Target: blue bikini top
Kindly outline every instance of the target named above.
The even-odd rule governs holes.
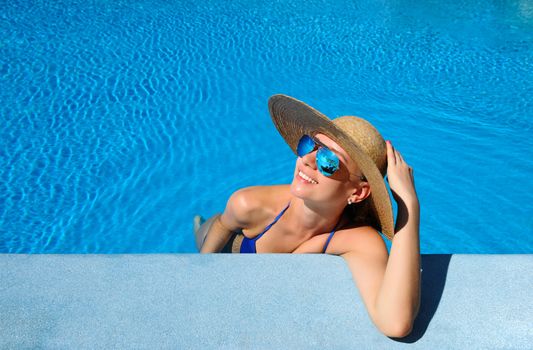
[[[240,253],[257,253],[256,248],[256,244],[257,240],[263,236],[279,219],[286,211],[290,205],[290,201],[288,204],[276,217],[260,234],[255,237],[250,239],[245,236],[243,238],[240,249]],[[324,246],[322,253],[325,253],[330,241],[335,233],[338,225],[340,222],[340,218],[339,221],[334,228],[330,234]]]

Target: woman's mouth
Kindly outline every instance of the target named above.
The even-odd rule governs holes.
[[[305,174],[301,171],[298,172],[298,177],[302,180],[308,183],[313,184],[317,184],[319,183],[315,180],[311,178]]]

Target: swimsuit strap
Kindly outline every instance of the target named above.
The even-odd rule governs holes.
[[[254,241],[258,239],[265,233],[274,225],[290,206],[290,201],[287,205],[276,217],[260,234],[254,238],[253,239]]]
[[[325,253],[330,241],[335,233],[337,228],[341,221],[342,217],[342,214],[339,220],[332,231],[329,235],[329,236],[324,246],[323,253]]]

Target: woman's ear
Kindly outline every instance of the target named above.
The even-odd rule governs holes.
[[[368,182],[360,182],[358,186],[355,188],[350,197],[352,203],[356,203],[360,202],[364,200],[368,197],[370,196],[371,192],[370,186]]]

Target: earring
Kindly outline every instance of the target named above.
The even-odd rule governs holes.
[[[348,205],[351,205],[353,203],[351,199],[348,199]]]

